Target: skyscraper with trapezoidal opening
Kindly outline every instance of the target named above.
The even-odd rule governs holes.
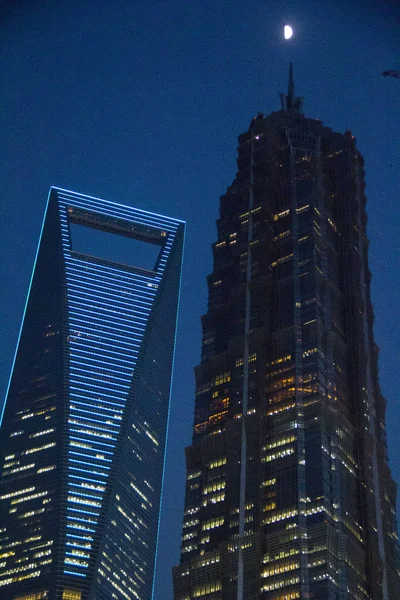
[[[152,599],[166,437],[180,285],[184,230],[183,221],[57,188],[51,188],[7,396],[0,436],[0,597],[9,600],[108,600],[112,598]]]

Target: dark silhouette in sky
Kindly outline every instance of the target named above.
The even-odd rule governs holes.
[[[375,336],[380,348],[380,381],[387,400],[389,455],[395,480],[400,481],[399,441],[400,408],[397,398],[399,331],[399,223],[398,196],[400,188],[399,108],[400,92],[398,79],[380,75],[389,66],[397,64],[399,52],[399,10],[393,2],[329,0],[289,0],[285,5],[267,0],[203,2],[139,0],[135,2],[22,0],[2,4],[0,16],[3,61],[0,66],[2,145],[1,279],[3,286],[0,309],[2,337],[0,360],[1,398],[5,393],[22,315],[48,190],[51,184],[187,220],[187,233],[168,455],[155,600],[169,600],[172,596],[171,566],[178,561],[184,486],[184,447],[190,440],[194,401],[193,366],[199,362],[201,334],[200,317],[206,310],[206,276],[211,270],[211,244],[216,238],[217,200],[234,178],[237,138],[259,111],[267,113],[280,108],[278,92],[286,90],[289,61],[293,61],[297,93],[304,97],[304,114],[319,118],[336,131],[351,129],[365,158],[373,300],[376,315]],[[287,42],[282,36],[285,23],[290,23],[295,33]]]
[[[383,76],[386,77],[390,76],[392,77],[399,78],[400,80],[400,71],[396,70],[387,70],[382,73]]]

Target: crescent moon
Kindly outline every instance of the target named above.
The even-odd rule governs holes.
[[[289,25],[285,25],[284,30],[284,35],[285,39],[289,39],[291,38],[293,34],[293,30],[291,26]]]

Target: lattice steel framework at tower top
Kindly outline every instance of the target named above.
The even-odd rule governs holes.
[[[12,600],[106,600],[110,598],[150,600],[152,595],[176,327],[184,232],[182,221],[56,188],[51,188],[9,388],[1,431],[0,469],[0,597]]]
[[[208,279],[208,311],[202,318],[203,335],[201,364],[196,368],[196,396],[192,445],[186,450],[187,476],[180,565],[174,568],[174,600],[205,598],[209,600],[351,600],[397,600],[400,596],[397,566],[396,489],[388,468],[385,429],[385,402],[380,391],[377,372],[377,348],[374,344],[364,187],[364,162],[349,131],[341,135],[302,114],[302,99],[295,96],[291,69],[288,93],[281,95],[283,109],[268,116],[256,115],[247,132],[239,136],[238,169],[235,180],[221,199],[217,242],[213,245],[214,269]]]

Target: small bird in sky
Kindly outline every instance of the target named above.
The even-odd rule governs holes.
[[[382,73],[382,75],[385,77],[391,76],[400,79],[400,70],[387,70]]]

